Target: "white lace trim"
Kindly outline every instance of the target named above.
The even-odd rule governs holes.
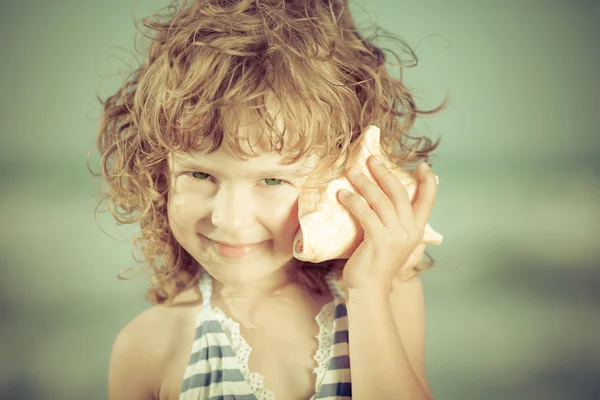
[[[216,317],[223,327],[226,334],[230,339],[235,357],[244,378],[251,388],[258,400],[275,400],[274,392],[264,387],[264,376],[257,372],[250,372],[248,365],[249,356],[252,349],[240,333],[240,324],[226,316],[224,312],[217,307],[212,307]],[[327,363],[332,345],[334,310],[334,301],[323,306],[315,318],[319,328],[319,332],[315,337],[318,342],[318,348],[313,358],[317,363],[317,367],[314,368],[313,373],[317,375],[315,382],[315,393],[318,393],[327,368]]]
[[[318,393],[327,368],[327,363],[333,343],[333,326],[335,302],[332,301],[323,307],[315,319],[319,327],[319,331],[316,337],[318,341],[318,348],[313,358],[317,363],[317,367],[314,368],[313,373],[317,375],[317,378],[315,382],[315,393]]]
[[[275,400],[275,396],[273,391],[269,390],[264,387],[264,377],[258,372],[250,373],[248,366],[248,360],[252,349],[241,335],[239,323],[226,316],[223,311],[216,307],[212,307],[225,332],[230,339],[235,357],[245,379],[251,388],[258,400]]]

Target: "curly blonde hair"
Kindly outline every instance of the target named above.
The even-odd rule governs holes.
[[[203,151],[213,153],[226,140],[240,158],[250,157],[242,147],[235,127],[225,127],[223,116],[239,105],[258,115],[273,149],[281,154],[285,138],[293,145],[286,145],[284,163],[294,163],[306,156],[317,153],[324,161],[316,168],[332,178],[342,175],[347,155],[367,125],[373,124],[381,128],[381,152],[397,166],[409,169],[422,160],[429,161],[430,153],[440,144],[425,137],[411,137],[408,133],[418,114],[431,115],[445,108],[448,99],[431,111],[418,110],[410,92],[400,79],[393,79],[385,68],[387,62],[383,51],[357,31],[346,0],[196,0],[192,4],[172,2],[166,15],[143,19],[143,25],[153,31],[143,64],[131,72],[120,89],[103,101],[98,97],[104,108],[96,143],[101,155],[101,176],[107,185],[101,202],[108,201],[110,211],[119,224],[139,223],[140,231],[134,237],[134,247],[141,247],[144,272],[150,271],[151,284],[146,296],[154,304],[169,302],[180,292],[196,284],[203,268],[175,240],[168,223],[167,202],[169,191],[168,155],[172,152]],[[332,269],[341,269],[346,260],[332,260],[317,264],[302,262],[299,271],[302,282],[320,293],[325,290],[324,275]],[[271,96],[277,97],[285,122],[284,132],[278,132],[269,113],[263,111],[266,99]],[[420,265],[421,273],[434,264]]]

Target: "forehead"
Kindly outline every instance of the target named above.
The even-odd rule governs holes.
[[[243,174],[255,172],[307,172],[314,169],[320,158],[316,154],[304,155],[294,164],[285,164],[286,148],[290,146],[285,142],[284,150],[280,153],[272,149],[268,138],[269,132],[264,132],[264,127],[259,123],[240,126],[237,133],[240,139],[239,143],[246,154],[254,154],[249,157],[238,155],[236,151],[227,140],[223,140],[219,148],[210,154],[206,152],[208,145],[202,145],[198,151],[178,152],[170,153],[169,164],[173,166],[204,168],[208,170],[225,174]],[[283,130],[283,121],[277,120],[277,129]]]
[[[308,144],[301,139],[310,139],[306,136],[312,128],[300,128],[298,123],[288,122],[287,127],[283,111],[275,96],[269,95],[259,111],[247,105],[240,105],[222,112],[221,120],[222,132],[218,133],[225,136],[216,150],[209,154],[208,150],[214,145],[215,138],[202,137],[198,139],[196,149],[185,152],[172,153],[170,159],[179,165],[192,163],[205,165],[209,168],[215,165],[215,170],[221,165],[231,168],[238,168],[275,171],[279,168],[285,168],[286,164],[282,161],[291,161],[292,153],[297,154],[300,148],[306,153],[293,165],[313,169],[318,161],[318,156],[307,148]],[[279,153],[273,146],[283,147]],[[240,147],[243,154],[235,147],[236,143]],[[283,146],[279,145],[280,140],[284,141]],[[301,147],[295,148],[295,144]]]
[[[200,164],[209,166],[214,165],[224,165],[231,169],[236,168],[250,169],[283,170],[292,166],[308,168],[313,169],[320,158],[315,154],[307,155],[300,158],[296,163],[288,164],[284,163],[284,154],[281,155],[274,151],[256,151],[256,156],[243,159],[237,156],[224,141],[222,146],[217,150],[210,154],[206,154],[201,152],[171,152],[169,158],[170,164],[175,163],[182,165],[191,165]]]
[[[234,156],[236,152],[231,142],[235,140],[245,154],[249,155],[266,156],[274,156],[278,154],[274,149],[271,142],[276,146],[283,140],[282,156],[286,155],[299,140],[311,134],[310,129],[300,127],[298,123],[290,122],[286,123],[284,113],[279,103],[274,96],[270,94],[265,101],[260,111],[247,105],[240,105],[223,112],[221,123],[223,130],[222,134],[225,135],[219,149]],[[207,141],[203,144],[200,139],[198,144],[200,153],[207,150],[211,144]]]
[[[272,95],[266,99],[263,112],[268,114],[271,126],[268,126],[265,120],[266,116],[261,117],[257,110],[251,110],[243,106],[239,106],[226,113],[223,118],[226,134],[233,135],[239,139],[240,145],[246,153],[250,153],[254,152],[260,155],[268,155],[274,152],[270,145],[269,135],[283,135],[283,132],[286,127],[286,122],[281,107]],[[294,130],[288,126],[284,136],[286,145],[293,139]],[[230,149],[225,146],[226,151]]]

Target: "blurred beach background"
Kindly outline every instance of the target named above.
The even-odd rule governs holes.
[[[404,70],[404,77],[422,109],[438,106],[446,93],[451,97],[448,109],[435,117],[418,121],[412,133],[443,139],[431,165],[441,180],[430,224],[445,237],[442,245],[427,249],[441,266],[423,275],[427,317],[427,371],[435,399],[442,400],[600,399],[600,283],[598,227],[600,220],[600,2],[577,0],[442,1],[362,0],[350,5],[360,27],[375,23],[406,40],[419,58],[417,67]],[[43,1],[0,2],[0,33],[3,39],[0,68],[0,221],[0,399],[106,399],[107,371],[112,342],[118,331],[139,312],[151,305],[143,299],[148,280],[120,281],[117,272],[136,265],[132,257],[131,237],[136,227],[119,227],[107,213],[94,218],[99,186],[86,169],[86,151],[93,150],[101,108],[95,93],[105,98],[117,89],[126,73],[137,64],[133,56],[136,21],[169,4],[165,1]],[[99,157],[94,152],[93,167],[97,171]],[[399,68],[388,67],[396,77]]]

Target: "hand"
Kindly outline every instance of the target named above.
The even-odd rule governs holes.
[[[399,269],[398,273],[394,276],[393,280],[397,282],[405,282],[410,280],[417,276],[418,276],[417,268],[422,262],[424,258],[424,254],[427,246],[425,243],[420,243],[411,254],[407,262]]]
[[[414,263],[425,248],[422,242],[426,225],[435,201],[437,189],[435,174],[429,169],[425,169],[423,164],[418,166],[417,175],[419,182],[417,198],[412,206],[407,192],[397,176],[370,156],[369,167],[379,185],[361,173],[356,177],[349,176],[350,180],[367,202],[352,192],[346,198],[340,194],[340,202],[345,205],[362,226],[364,233],[364,238],[345,265],[343,272],[344,283],[348,289],[374,288],[384,290],[391,289],[392,280],[403,273],[402,268],[413,268],[421,261]]]

